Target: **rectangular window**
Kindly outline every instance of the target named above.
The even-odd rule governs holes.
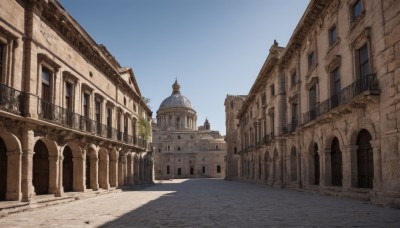
[[[194,170],[192,166],[190,169],[190,175],[194,175]]]
[[[83,100],[83,113],[84,117],[89,118],[89,109],[90,95],[86,93],[84,93]]]
[[[221,173],[221,166],[219,164],[217,167],[217,173]]]
[[[340,77],[339,68],[337,68],[331,72],[331,75],[333,84],[332,95],[335,95],[340,93],[341,89],[341,84]]]
[[[316,108],[317,102],[316,85],[313,85],[309,91],[309,106],[310,116],[310,120],[312,120],[316,118],[317,111]]]
[[[181,173],[181,168],[178,168],[178,174],[180,177]]]
[[[293,103],[292,106],[292,124],[293,126],[297,124],[298,112],[298,105]]]
[[[170,166],[167,166],[167,174],[170,174]]]
[[[336,42],[337,38],[336,26],[333,26],[329,31],[329,43],[331,47],[335,42]]]
[[[95,103],[95,115],[97,116],[95,116],[97,123],[101,123],[101,102],[98,100],[96,100]]]
[[[365,44],[358,50],[359,62],[358,70],[360,79],[366,82],[369,72],[369,61],[368,46],[369,45]]]
[[[46,68],[42,67],[42,99],[48,102],[50,102],[50,84],[51,72]]]
[[[296,70],[294,70],[291,75],[291,86],[294,87],[297,83],[297,77]]]
[[[271,127],[271,136],[274,136],[274,113],[272,113],[270,117]]]
[[[313,52],[311,52],[308,56],[308,62],[309,70],[311,70],[316,64],[316,58],[314,50]]]
[[[3,77],[2,78],[3,72],[3,50],[5,50],[5,45],[1,44],[0,45],[0,81],[1,81]]]
[[[363,6],[362,5],[362,0],[357,0],[359,1],[356,1],[352,7],[352,19],[353,21],[359,17],[362,11]]]
[[[205,166],[202,166],[202,173],[205,174]]]
[[[65,108],[69,111],[72,111],[72,84],[67,82],[66,81],[65,88],[65,106],[66,104]]]
[[[107,137],[111,138],[112,134],[112,109],[111,107],[107,107],[107,114],[106,119],[107,123],[106,121],[107,127]]]

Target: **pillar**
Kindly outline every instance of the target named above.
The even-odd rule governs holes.
[[[21,174],[22,152],[20,151],[11,151],[7,152],[7,185],[6,200],[17,200],[17,201],[21,200],[22,195],[21,192]]]
[[[118,185],[118,153],[116,157],[116,158],[111,157],[110,159],[109,166],[110,172],[109,177],[110,187],[117,187]]]
[[[83,192],[85,189],[85,160],[83,156],[79,156],[81,157],[74,157],[72,158],[73,162],[73,191],[79,192]]]
[[[59,171],[58,166],[59,168],[59,160],[58,156],[49,156],[48,161],[49,159],[49,188],[48,192],[54,194],[56,194],[59,190]]]
[[[90,185],[93,190],[93,191],[97,191],[99,189],[98,178],[98,159],[97,157],[95,158],[91,158],[90,163]]]
[[[33,130],[27,128],[23,128],[22,131],[22,172],[21,179],[22,201],[25,202],[30,202],[35,194],[34,192],[34,188],[32,184],[32,176],[33,162],[33,158],[34,150],[33,152],[34,144],[34,134]]]

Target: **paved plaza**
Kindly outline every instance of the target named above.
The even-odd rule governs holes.
[[[187,179],[181,180],[165,181],[143,190],[119,192],[84,200],[78,200],[71,203],[47,207],[31,211],[10,215],[0,219],[0,227],[101,227],[119,227],[123,226],[136,227],[267,227],[328,227],[332,226],[347,227],[400,227],[400,210],[380,207],[362,202],[283,189],[278,189],[262,185],[240,182],[231,182],[218,179]]]

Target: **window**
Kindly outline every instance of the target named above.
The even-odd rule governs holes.
[[[274,84],[273,84],[270,86],[271,96],[274,96],[275,95],[275,91]]]
[[[291,109],[292,107],[292,125],[293,127],[297,126],[298,110],[298,105],[295,103],[293,103]]]
[[[101,103],[100,101],[96,99],[95,102],[95,118],[98,124],[102,123],[101,122]]]
[[[237,149],[238,148],[234,147],[234,154],[237,154]]]
[[[167,146],[167,151],[170,151],[170,145]]]
[[[65,85],[65,107],[67,111],[71,111],[73,110],[72,103],[72,84],[68,82],[66,82]]]
[[[317,98],[316,89],[316,85],[314,85],[310,88],[309,93],[309,102],[310,120],[317,118],[316,117],[316,110]]]
[[[87,118],[89,118],[89,109],[90,95],[86,93],[84,93],[83,98],[83,116]]]
[[[334,25],[329,31],[329,43],[331,47],[336,41],[337,39],[337,36],[336,25]]]
[[[369,72],[369,62],[368,45],[366,44],[359,49],[358,50],[358,58],[359,56],[358,63],[359,63],[358,70],[359,78],[366,83]]]
[[[205,166],[202,166],[202,173],[205,174]]]
[[[41,97],[44,101],[51,102],[50,95],[50,82],[51,74],[50,70],[44,67],[42,67],[42,97]]]
[[[177,149],[179,152],[181,148],[179,147]]]
[[[215,148],[217,150],[219,150],[218,145],[216,145]]]
[[[217,173],[221,173],[221,166],[219,165],[217,165]]]
[[[125,115],[124,118],[124,138],[125,142],[127,140],[128,130],[128,116]]]
[[[316,58],[314,50],[313,52],[311,52],[308,56],[308,62],[309,70],[311,70],[316,64]]]
[[[111,138],[109,137],[111,137],[112,129],[112,109],[113,108],[109,107],[107,109],[107,115],[106,119],[107,123],[106,122],[107,126],[107,137]]]
[[[190,175],[194,175],[194,170],[192,166],[190,169]]]
[[[271,129],[271,136],[274,136],[274,113],[271,113],[270,117]]]
[[[167,174],[170,174],[170,166],[167,166]]]
[[[291,86],[294,87],[297,83],[297,75],[296,70],[294,70],[291,75]]]
[[[341,84],[340,77],[339,68],[337,68],[331,72],[332,84],[333,85],[332,90],[332,95],[336,95],[340,93],[341,89]]]
[[[182,136],[178,135],[178,139],[181,139],[181,137]]]
[[[125,96],[124,98],[124,105],[125,107],[127,102]]]
[[[178,174],[180,177],[181,173],[181,168],[178,168]]]
[[[1,44],[0,45],[0,81],[1,81],[3,73],[3,52],[5,49],[5,45]]]
[[[352,7],[352,19],[353,21],[357,19],[361,14],[363,6],[362,5],[362,0],[359,0],[355,2]]]

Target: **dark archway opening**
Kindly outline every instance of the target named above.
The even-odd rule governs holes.
[[[7,184],[7,166],[8,162],[7,153],[7,148],[2,138],[0,138],[0,201],[2,201],[6,200]]]
[[[314,146],[313,156],[314,162],[314,183],[315,185],[319,185],[320,181],[320,160],[318,152],[318,147],[316,143]]]
[[[70,149],[71,148],[67,146],[64,148],[63,155],[63,187],[65,192],[68,192],[73,191],[73,161],[72,150]]]
[[[332,181],[332,185],[335,186],[342,186],[342,179],[343,175],[342,170],[342,154],[340,150],[340,147],[339,142],[337,138],[334,138],[332,142],[331,149],[331,165]]]
[[[46,146],[43,142],[44,141],[38,140],[40,141],[37,141],[34,147],[33,164],[33,178],[32,180],[35,191],[37,195],[48,194],[49,186],[49,157],[48,150]]]
[[[358,182],[358,187],[361,188],[373,188],[373,176],[374,172],[373,159],[373,149],[370,143],[370,142],[372,138],[370,134],[367,130],[363,129],[358,135],[357,140],[357,147],[358,145],[357,154],[357,160]]]

